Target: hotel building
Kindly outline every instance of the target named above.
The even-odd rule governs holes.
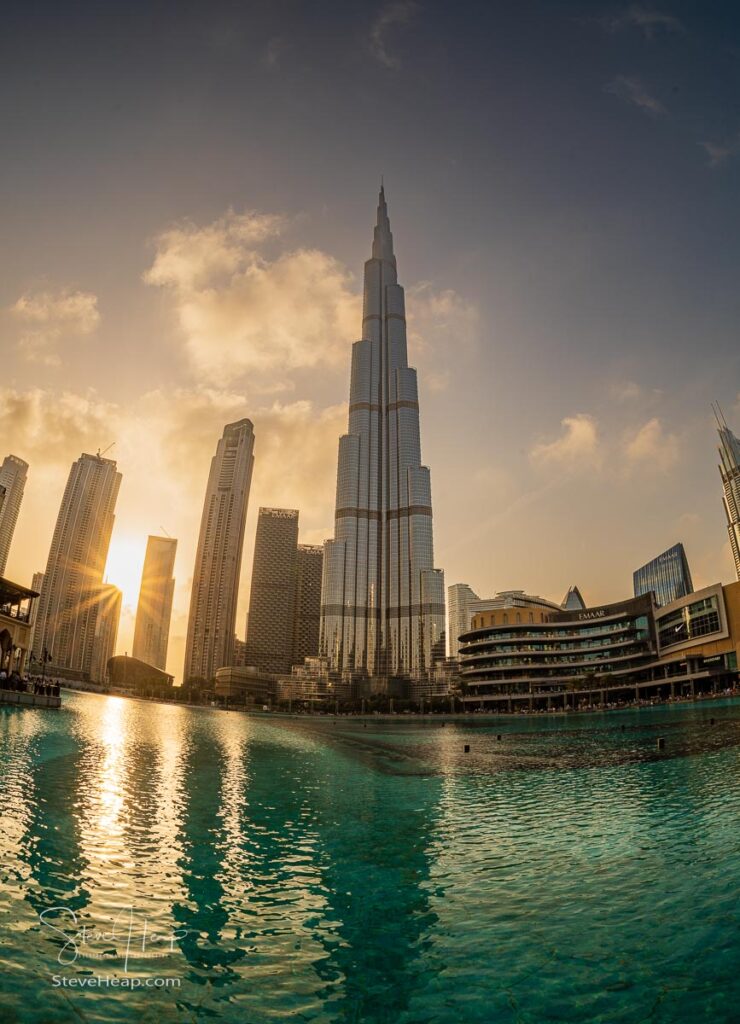
[[[233,645],[245,525],[254,459],[254,431],[250,419],[242,419],[226,426],[211,463],[204,502],[194,568],[188,624],[184,670],[184,682],[196,676],[211,680],[218,668],[230,664],[233,656]]]

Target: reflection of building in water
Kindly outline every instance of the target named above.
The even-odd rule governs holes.
[[[471,630],[461,638],[461,676],[467,690],[465,698],[469,705],[512,710],[516,707],[544,708],[648,697],[668,697],[735,686],[740,652],[740,583],[724,586],[716,584],[657,609],[651,593],[619,603],[574,612],[562,609],[538,612],[482,611],[473,617]]]

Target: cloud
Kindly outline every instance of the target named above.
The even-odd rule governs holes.
[[[606,91],[631,104],[636,106],[647,114],[653,116],[665,114],[666,110],[662,103],[648,92],[638,78],[619,75],[606,86]]]
[[[97,305],[97,297],[91,293],[65,288],[54,291],[25,292],[10,308],[10,313],[24,328],[18,344],[19,349],[29,361],[55,366],[60,364],[60,357],[56,349],[60,341],[71,337],[91,334],[101,321]]]
[[[634,401],[642,397],[643,391],[640,385],[633,381],[619,381],[613,383],[610,390],[613,398],[618,402],[622,403]]]
[[[580,413],[562,419],[561,425],[564,429],[563,434],[554,441],[537,443],[530,451],[530,459],[536,464],[544,466],[553,466],[575,468],[594,467],[600,464],[601,459],[600,442],[596,420],[588,414]]]
[[[117,406],[104,401],[93,391],[82,394],[65,391],[57,392],[36,387],[25,391],[3,387],[0,391],[0,432],[7,447],[34,465],[49,467],[68,465],[85,450],[93,453],[113,440],[111,422],[117,416]]]
[[[223,386],[237,381],[246,374],[269,374],[272,386],[276,371],[287,373],[295,369],[342,365],[341,356],[349,356],[349,343],[357,336],[361,319],[360,297],[352,290],[353,276],[335,259],[321,250],[298,248],[269,257],[264,250],[265,243],[277,240],[287,221],[280,216],[230,212],[202,229],[190,222],[174,226],[158,236],[153,264],[143,277],[147,283],[169,290],[181,336],[192,370],[203,383]]]
[[[263,68],[270,71],[276,71],[280,66],[281,62],[286,50],[286,45],[285,40],[281,37],[277,36],[268,40],[261,61]]]
[[[704,149],[708,157],[708,165],[712,168],[716,168],[723,164],[726,160],[740,151],[740,135],[734,139],[723,143],[718,143],[710,141],[701,141],[697,144]]]
[[[609,32],[614,33],[624,30],[636,28],[642,32],[646,38],[651,39],[658,30],[675,33],[685,33],[685,27],[679,19],[672,15],[637,5],[633,5],[620,13],[595,19],[602,28]]]
[[[624,452],[628,468],[644,467],[663,472],[669,471],[678,461],[680,452],[678,438],[674,434],[666,432],[659,418],[655,417],[648,421],[625,441]]]
[[[420,363],[423,368],[424,386],[434,393],[447,389],[452,369],[465,351],[474,351],[479,340],[480,317],[478,308],[453,289],[436,290],[431,282],[423,281],[407,289],[407,313],[409,356],[413,364]]]
[[[381,9],[371,28],[369,44],[370,53],[386,68],[396,70],[401,67],[401,60],[388,50],[388,35],[394,28],[406,25],[416,16],[420,9],[420,5],[414,0],[395,0],[384,5]]]

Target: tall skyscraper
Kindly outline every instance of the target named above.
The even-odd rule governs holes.
[[[723,488],[723,495],[730,542],[735,567],[736,577],[740,581],[740,440],[729,428],[718,408],[716,412],[720,441],[719,452],[721,461],[719,467]]]
[[[0,576],[4,575],[7,563],[8,556],[19,513],[27,476],[28,464],[13,454],[6,456],[0,468],[0,488],[4,491],[4,496],[0,506]]]
[[[677,543],[638,569],[633,574],[634,597],[639,597],[651,591],[655,594],[657,604],[662,606],[687,595],[693,592],[693,584],[686,554],[682,543]]]
[[[246,639],[248,664],[265,672],[286,673],[290,671],[293,651],[293,636],[298,528],[298,510],[260,507],[256,535]]]
[[[293,648],[291,665],[302,664],[305,658],[318,656],[319,649],[322,571],[323,565],[323,546],[298,544],[297,549],[293,622]]]
[[[231,664],[245,525],[254,459],[254,426],[248,418],[226,425],[211,463],[203,509],[193,577],[184,668],[184,681],[197,676],[212,680],[217,669]]]
[[[121,480],[114,460],[83,454],[72,466],[57,519],[45,572],[34,633],[34,652],[38,658],[45,648],[51,656],[53,665],[81,672],[90,672],[92,660],[100,593],[114,519],[114,511]]]
[[[371,258],[365,264],[362,339],[353,344],[348,431],[339,441],[334,539],[325,543],[320,650],[335,668],[350,674],[423,676],[431,667],[432,647],[446,626],[443,573],[434,569],[430,470],[421,464],[418,397],[416,371],[407,365],[404,289],[397,283],[397,271],[384,191],[381,187]]]
[[[175,582],[173,577],[174,565],[178,540],[169,537],[149,536],[143,569],[136,618],[132,651],[133,657],[163,671],[166,667],[167,653]]]
[[[103,584],[98,593],[98,607],[90,672],[92,682],[106,682],[108,661],[114,656],[120,619],[122,603],[122,593],[115,585]]]
[[[466,584],[462,583],[448,586],[448,609],[449,629],[447,630],[449,658],[457,658],[459,650],[459,636],[469,630],[472,616],[471,602],[480,600],[479,596]]]
[[[29,650],[34,652],[35,648],[34,640],[35,636],[36,623],[38,616],[40,596],[33,601],[30,623],[31,625],[31,635],[29,645]],[[44,580],[44,572],[37,571],[33,575],[31,589],[41,596]]]

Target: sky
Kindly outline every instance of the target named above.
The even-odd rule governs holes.
[[[118,652],[130,650],[146,537],[165,531],[179,540],[168,670],[181,677],[194,551],[209,463],[225,423],[248,415],[256,426],[255,468],[248,515],[237,633],[244,637],[256,518],[260,504],[300,509],[300,541],[314,544],[332,535],[338,436],[346,430],[350,351],[361,330],[359,293],[370,248],[380,176],[384,176],[401,282],[407,289],[410,361],[419,371],[423,460],[432,468],[436,561],[450,583],[467,582],[480,596],[515,588],[559,600],[574,582],[592,605],[630,596],[632,570],[680,539],[685,544],[696,587],[733,577],[718,475],[712,400],[740,432],[740,14],[732,3],[378,2],[26,3],[4,3],[0,51],[0,211],[4,243],[0,251],[0,456],[10,451],[30,462],[29,480],[6,575],[24,584],[44,565],[69,465],[83,451],[109,450],[123,476],[106,577],[125,591]]]

